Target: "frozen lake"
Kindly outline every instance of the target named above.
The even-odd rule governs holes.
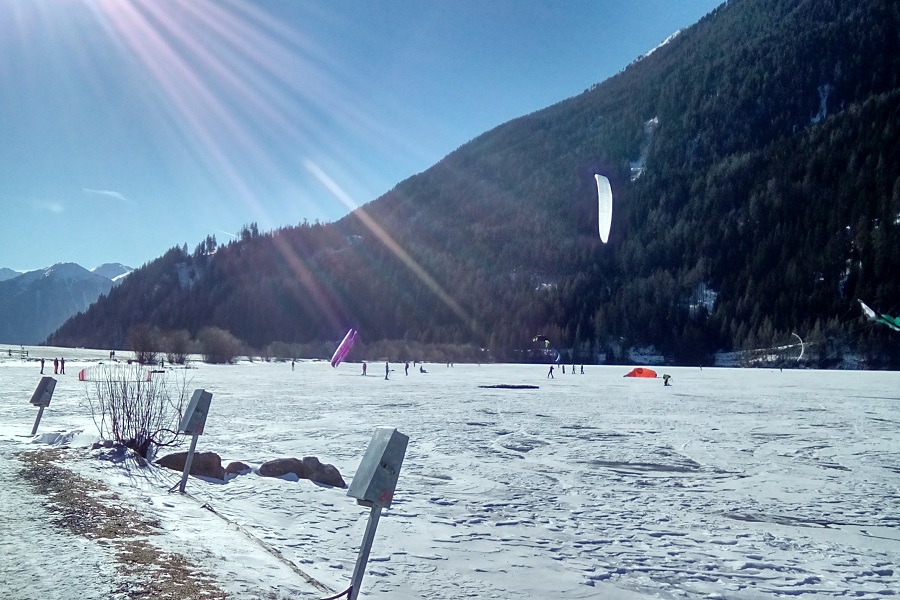
[[[357,362],[333,369],[325,362],[243,363],[231,366],[200,365],[186,371],[191,385],[214,393],[209,418],[197,449],[256,466],[273,458],[312,455],[336,466],[349,484],[376,426],[392,425],[411,438],[392,507],[382,514],[361,597],[390,599],[479,598],[881,598],[900,589],[900,372],[656,368],[673,376],[672,382],[623,378],[629,367],[585,366],[585,374],[560,373],[548,380],[546,365],[425,365],[426,374],[393,362],[389,381],[384,380],[384,363],[370,363],[366,378]],[[348,586],[368,513],[342,490],[249,474],[219,485],[191,478],[188,491],[335,591]],[[36,410],[27,403],[39,378],[36,363],[0,356],[0,460],[9,462],[33,423]],[[85,409],[85,384],[76,380],[77,371],[103,354],[67,350],[67,375],[61,377],[39,431],[95,430]],[[496,384],[536,385],[532,390],[481,388]]]

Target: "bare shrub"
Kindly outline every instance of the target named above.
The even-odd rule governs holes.
[[[279,341],[269,343],[267,350],[268,355],[278,360],[289,360],[299,356],[298,345]]]
[[[186,363],[191,340],[189,332],[183,329],[168,331],[163,335],[163,346],[166,352],[166,357],[169,363],[182,365]]]
[[[247,344],[242,342],[240,346],[239,354],[245,356],[250,363],[254,363],[257,356],[261,356],[260,352],[256,349],[251,347]]]
[[[103,437],[117,442],[132,449],[144,458],[150,458],[158,447],[177,445],[183,435],[177,432],[186,401],[188,381],[183,371],[172,371],[165,373],[151,373],[138,365],[111,365],[95,374],[93,393],[88,388],[87,397],[93,419]]]
[[[235,358],[239,355],[242,346],[241,341],[229,332],[223,329],[216,327],[205,327],[198,333],[198,339],[200,346],[200,352],[205,362],[215,364],[227,364],[233,362]]]
[[[127,335],[129,346],[134,353],[136,361],[141,364],[156,364],[158,361],[158,354],[160,347],[160,336],[158,330],[147,324],[139,324],[129,328]]]

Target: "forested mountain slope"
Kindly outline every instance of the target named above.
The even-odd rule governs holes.
[[[575,360],[627,360],[629,347],[653,345],[675,363],[709,362],[712,351],[778,346],[797,332],[812,342],[819,359],[834,360],[841,347],[861,350],[876,364],[898,364],[898,343],[892,332],[862,325],[856,298],[888,311],[900,308],[900,7],[889,0],[732,0],[619,74],[576,97],[497,127],[463,146],[432,167],[334,224],[288,227],[265,235],[246,228],[240,240],[218,249],[208,238],[192,255],[178,248],[130,276],[127,282],[51,336],[52,343],[103,346],[122,344],[130,326],[141,323],[196,332],[205,325],[221,326],[257,348],[273,341],[337,340],[353,325],[369,340],[392,339],[473,344],[489,348],[497,361],[523,358],[536,332],[550,337]],[[616,199],[610,243],[599,241],[594,172],[609,176]]]

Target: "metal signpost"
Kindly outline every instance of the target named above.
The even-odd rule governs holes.
[[[180,426],[181,431],[192,436],[190,447],[187,455],[179,488],[180,493],[184,493],[199,435],[203,433],[212,395],[203,389],[196,389],[184,413]]]
[[[375,431],[364,456],[347,492],[348,496],[356,498],[358,504],[371,507],[370,515],[352,578],[348,598],[352,600],[357,599],[382,509],[390,507],[409,439],[407,436],[390,427],[378,427]]]
[[[31,433],[32,436],[36,434],[44,409],[49,406],[56,384],[56,380],[50,376],[42,377],[31,398],[30,403],[40,408]]]

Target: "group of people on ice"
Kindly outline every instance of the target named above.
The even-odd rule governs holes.
[[[54,374],[65,374],[65,358],[53,358]],[[40,361],[41,367],[40,374],[44,374],[45,363],[45,359],[41,357]]]
[[[554,378],[554,366],[555,365],[551,364],[547,377],[548,378]],[[571,374],[576,374],[576,368],[574,364],[571,367]],[[566,374],[565,365],[561,365],[562,374]],[[580,367],[580,374],[584,374],[584,368],[583,363]]]

